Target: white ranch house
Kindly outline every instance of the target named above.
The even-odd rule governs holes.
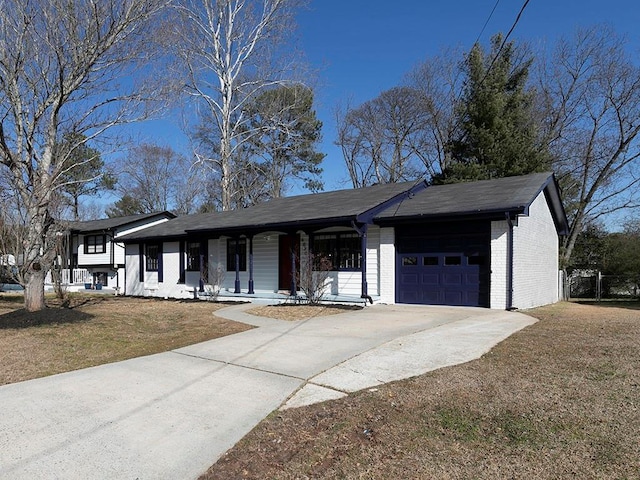
[[[497,309],[526,308],[557,302],[559,295],[558,254],[559,236],[567,233],[568,227],[556,180],[550,172],[452,185],[430,186],[423,182],[384,185],[275,199],[260,205],[236,211],[182,216],[117,237],[125,246],[125,269],[118,269],[119,286],[125,295],[189,298],[203,296],[215,289],[221,297],[266,298],[284,301],[299,294],[293,273],[298,255],[302,260],[311,252],[329,259],[332,265],[327,300],[337,301],[479,306]]]

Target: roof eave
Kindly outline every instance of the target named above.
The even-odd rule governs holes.
[[[290,222],[276,222],[260,224],[205,228],[191,229],[184,230],[188,235],[203,234],[207,234],[226,235],[227,233],[234,234],[240,234],[244,232],[284,231],[295,229],[303,230],[308,227],[321,228],[334,225],[350,225],[352,221],[356,220],[357,215],[346,216],[316,219],[289,221]]]
[[[526,206],[514,206],[504,208],[485,210],[474,210],[433,214],[423,214],[388,217],[379,217],[373,220],[377,225],[390,225],[394,223],[403,223],[409,221],[421,220],[428,221],[438,221],[445,220],[458,221],[466,219],[478,219],[493,220],[504,219],[505,213],[518,214],[524,214]]]
[[[569,235],[569,223],[560,194],[560,189],[556,177],[552,174],[547,181],[544,186],[545,197],[551,205],[552,214],[558,235]]]

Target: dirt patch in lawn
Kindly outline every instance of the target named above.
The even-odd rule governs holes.
[[[640,478],[640,313],[636,303],[584,305],[574,303],[563,303],[527,312],[541,321],[513,335],[478,360],[357,393],[338,400],[272,414],[217,462],[202,479],[338,479],[436,478],[441,479],[533,479],[566,478],[612,479]]]
[[[277,319],[281,320],[292,321],[302,320],[314,317],[331,315],[343,313],[355,310],[360,310],[363,308],[358,306],[338,305],[299,305],[284,304],[280,305],[270,305],[253,308],[246,312],[254,315]]]
[[[47,300],[48,308],[39,312],[26,312],[22,307],[23,297],[0,296],[0,385],[165,351],[243,331],[253,327],[214,316],[214,312],[227,305],[210,302],[149,299],[98,295],[76,294],[62,302],[53,298]]]

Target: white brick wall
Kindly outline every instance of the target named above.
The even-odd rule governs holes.
[[[491,222],[491,238],[490,242],[491,258],[490,291],[490,308],[495,309],[507,309],[508,263],[508,222],[505,220]]]
[[[380,244],[379,267],[380,276],[379,277],[379,289],[380,301],[384,303],[391,304],[395,304],[395,262],[396,258],[395,245],[395,230],[392,228],[380,228]]]
[[[528,308],[558,302],[558,238],[552,216],[543,192],[530,205],[529,216],[519,216],[517,226],[514,226],[514,253],[513,286],[514,290],[513,307],[518,308]]]

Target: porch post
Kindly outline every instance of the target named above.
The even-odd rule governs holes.
[[[69,269],[70,274],[70,278],[69,283],[75,283],[73,280],[73,271],[75,268],[73,260],[74,258],[74,251],[73,246],[74,236],[69,232],[67,232],[68,247],[68,251],[67,253],[69,257],[68,258],[67,266]]]
[[[249,271],[248,290],[248,294],[255,294],[254,290],[253,267],[253,234],[249,238]]]
[[[239,242],[237,236],[234,240],[235,246],[235,284],[234,293],[241,293],[240,280],[240,267],[239,246]]]
[[[367,237],[368,225],[365,223],[361,228],[360,234],[361,240],[361,273],[362,277],[361,290],[361,298],[369,298],[368,292],[367,273],[366,253],[367,241]]]
[[[199,292],[204,292],[204,287],[205,281],[204,277],[205,267],[205,261],[208,261],[208,255],[205,254],[205,241],[201,239],[200,242],[200,249],[199,253],[200,265],[200,269]]]
[[[296,233],[290,234],[291,242],[290,241],[291,247],[291,288],[290,295],[294,297],[297,293],[297,283],[296,276],[297,272],[296,265]]]

